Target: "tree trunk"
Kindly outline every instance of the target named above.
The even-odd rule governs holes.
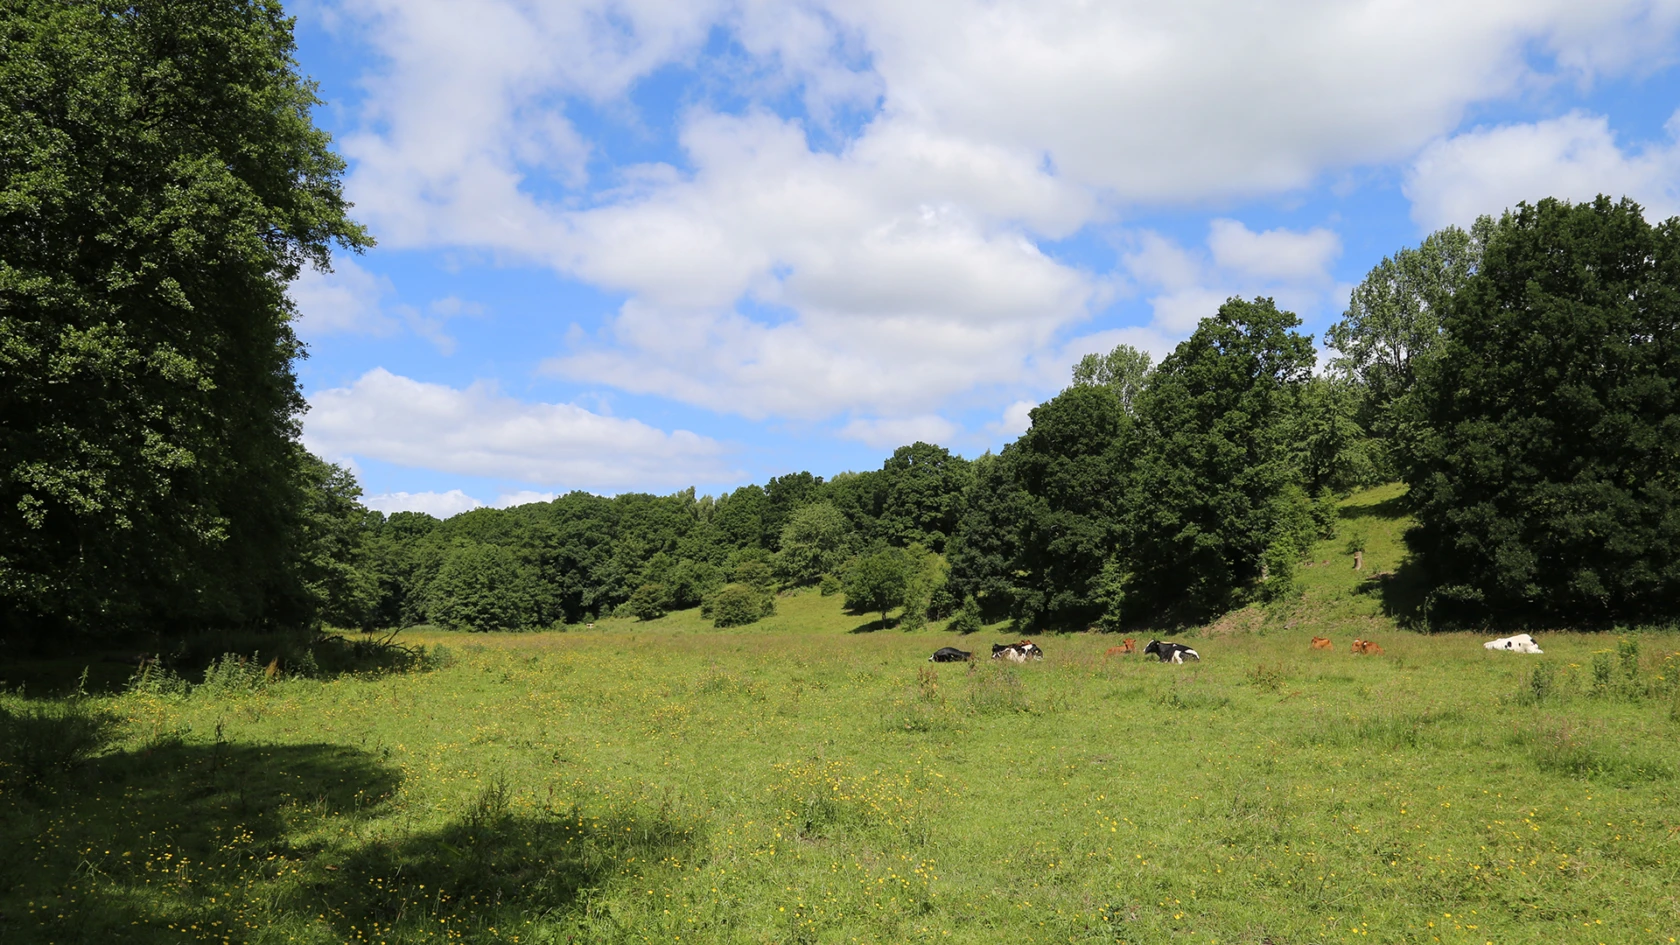
[[[1354,571],[1362,570],[1363,566],[1363,550],[1355,553]]]

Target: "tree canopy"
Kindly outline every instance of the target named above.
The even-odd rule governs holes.
[[[160,625],[271,625],[307,619],[314,598],[296,562],[303,533],[297,417],[304,406],[291,366],[301,352],[284,289],[303,265],[326,266],[331,245],[359,249],[372,241],[348,216],[339,181],[344,166],[310,118],[315,88],[296,73],[290,22],[276,4],[257,0],[155,0],[115,6],[81,0],[14,0],[0,12],[0,400],[0,604],[7,626],[37,633]]]
[[[1409,418],[1423,431],[1405,472],[1419,523],[1410,540],[1435,581],[1441,610],[1483,616],[1520,614],[1601,621],[1675,615],[1680,595],[1680,220],[1650,226],[1635,203],[1601,198],[1581,205],[1548,199],[1510,211],[1488,229],[1481,266],[1451,301],[1443,350],[1420,372]]]

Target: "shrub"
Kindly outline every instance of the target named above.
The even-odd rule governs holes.
[[[821,596],[828,597],[841,592],[843,586],[841,580],[833,574],[829,573],[822,576],[820,584],[820,592]]]
[[[623,607],[627,615],[644,621],[652,620],[665,616],[669,597],[667,589],[663,584],[650,584],[642,585],[635,590]]]
[[[963,634],[979,632],[983,627],[981,612],[978,601],[972,597],[965,599],[947,628]]]
[[[710,613],[714,626],[721,628],[751,624],[765,616],[774,615],[774,598],[747,584],[728,584],[718,591],[710,601]]]

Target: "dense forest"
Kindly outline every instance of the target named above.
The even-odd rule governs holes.
[[[352,475],[303,451],[289,285],[304,265],[327,266],[332,245],[355,252],[371,244],[339,193],[343,164],[309,118],[315,90],[295,73],[290,24],[272,4],[187,0],[122,8],[26,0],[8,6],[0,82],[0,615],[8,644],[224,629],[392,628],[421,623],[471,630],[536,629],[699,606],[719,625],[748,623],[774,610],[777,590],[811,585],[907,627],[950,616],[959,629],[1007,618],[1024,631],[1197,622],[1252,601],[1289,600],[1302,554],[1329,527],[1335,496],[1366,483],[1403,480],[1417,525],[1409,539],[1435,622],[1551,619],[1589,625],[1680,616],[1680,219],[1651,225],[1633,202],[1541,200],[1397,252],[1370,271],[1329,333],[1326,365],[1296,316],[1266,299],[1229,299],[1159,364],[1127,346],[1076,364],[1069,387],[1032,411],[1030,429],[1000,451],[969,460],[926,442],[898,448],[876,471],[785,475],[720,496],[571,493],[546,503],[436,518],[367,511]]]

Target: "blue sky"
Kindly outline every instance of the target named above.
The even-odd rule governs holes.
[[[549,3],[508,0],[303,0],[295,5],[299,62],[327,100],[316,116],[350,164],[345,189],[380,246],[295,283],[310,448],[357,471],[372,507],[449,513],[572,491],[720,491],[788,472],[876,468],[893,447],[923,438],[972,456],[1018,436],[1031,406],[1057,392],[1079,355],[1126,342],[1162,356],[1229,295],[1273,295],[1319,337],[1343,310],[1349,288],[1383,257],[1440,227],[1544,196],[1631,195],[1655,218],[1680,211],[1680,2],[1148,3],[691,0]]]

